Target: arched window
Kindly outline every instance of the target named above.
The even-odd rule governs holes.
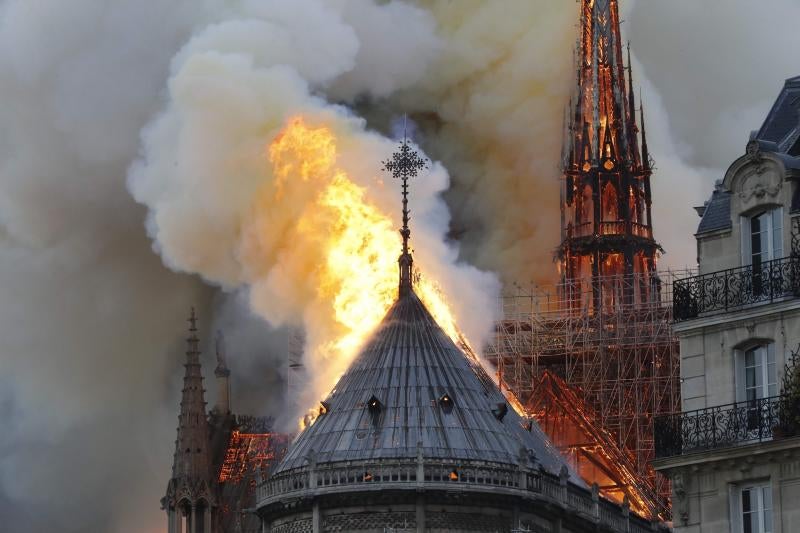
[[[602,194],[602,207],[603,221],[615,221],[619,220],[619,208],[617,194],[615,187],[609,182],[603,187]]]

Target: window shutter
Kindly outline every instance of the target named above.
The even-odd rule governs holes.
[[[767,374],[766,394],[769,398],[777,395],[777,379],[776,372],[775,343],[769,343],[767,347],[767,359],[766,364]]]
[[[741,216],[740,219],[741,247],[741,253],[742,259],[741,266],[747,266],[752,263],[751,240],[750,221],[749,217]]]
[[[771,259],[779,259],[783,257],[783,234],[782,230],[783,222],[783,207],[778,207],[772,211],[771,221],[772,229],[772,252]]]
[[[745,381],[745,373],[744,350],[734,350],[735,377],[734,381],[735,395],[735,402],[742,402],[746,400]]]

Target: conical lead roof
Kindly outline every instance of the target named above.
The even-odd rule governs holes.
[[[412,289],[399,298],[390,309],[381,324],[323,404],[326,411],[296,439],[274,473],[303,466],[313,459],[317,464],[338,461],[367,461],[386,458],[415,458],[420,450],[425,458],[482,460],[514,464],[537,462],[553,473],[559,473],[565,462],[535,423],[527,423],[511,409],[503,395],[479,363],[456,346],[438,325]]]

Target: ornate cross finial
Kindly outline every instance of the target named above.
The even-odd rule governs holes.
[[[188,320],[190,324],[189,332],[195,332],[197,331],[196,324],[197,320],[194,306],[192,306],[190,312],[190,316]]]
[[[187,340],[188,347],[187,354],[192,360],[191,362],[198,357],[199,351],[199,340],[197,336],[197,319],[194,306],[191,306],[190,316],[188,320],[189,324],[189,336]]]
[[[408,179],[417,176],[420,171],[427,168],[428,160],[420,156],[418,152],[409,145],[406,130],[407,117],[404,117],[404,127],[403,138],[398,151],[394,152],[391,159],[383,162],[383,170],[390,173],[392,177],[402,180],[403,209],[403,226],[400,232],[403,238],[403,245],[402,254],[399,259],[400,267],[400,295],[405,294],[411,287],[411,267],[413,262],[409,250],[408,242],[410,237],[408,199]]]

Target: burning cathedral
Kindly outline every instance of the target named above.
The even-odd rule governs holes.
[[[406,139],[384,168],[403,183],[402,249],[398,260],[399,281],[395,300],[376,329],[318,409],[318,418],[289,444],[288,437],[271,431],[271,420],[234,415],[229,408],[229,376],[224,351],[218,347],[217,404],[206,412],[195,315],[191,316],[173,471],[162,502],[170,533],[272,532],[285,533],[413,531],[422,532],[654,532],[663,528],[652,509],[642,504],[634,471],[618,470],[627,481],[610,490],[564,447],[565,438],[546,417],[528,416],[536,403],[501,373],[500,384],[510,390],[506,396],[467,345],[448,336],[417,294],[409,238],[408,183],[426,164]],[[616,0],[582,0],[582,35],[578,47],[579,90],[571,105],[564,151],[565,183],[562,200],[563,242],[559,250],[563,276],[575,287],[589,287],[566,293],[572,310],[597,316],[621,304],[637,305],[659,300],[660,283],[654,269],[658,247],[652,236],[649,159],[644,134],[639,148],[632,85],[625,87]],[[638,275],[639,282],[625,289],[604,273]],[[621,450],[617,463],[624,464],[628,456]],[[566,386],[561,400],[575,393]],[[501,370],[507,359],[495,358]],[[578,410],[585,400],[575,397]]]

